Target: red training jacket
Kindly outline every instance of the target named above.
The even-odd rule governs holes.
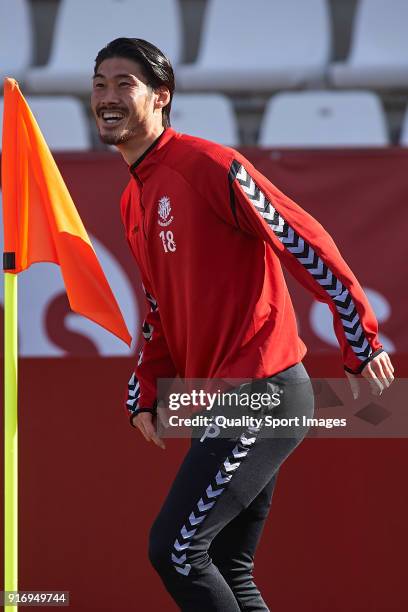
[[[140,269],[149,311],[143,324],[144,341],[135,370],[129,382],[126,408],[130,417],[137,408],[154,408],[156,404],[156,382],[158,378],[172,378],[178,374],[183,378],[261,378],[270,376],[301,361],[307,350],[298,333],[294,310],[281,267],[282,263],[317,300],[327,303],[332,313],[334,330],[341,349],[345,369],[357,373],[382,349],[377,333],[378,327],[374,313],[359,283],[339,252],[332,238],[316,220],[276,187],[236,150],[167,128],[139,159],[129,168],[132,176],[122,196],[121,211],[127,241]]]

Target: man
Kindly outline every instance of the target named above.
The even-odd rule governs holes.
[[[356,397],[361,375],[368,380],[378,394],[393,381],[393,365],[378,339],[377,321],[361,287],[324,228],[255,169],[249,161],[233,149],[176,132],[170,126],[170,112],[175,80],[170,62],[158,48],[143,40],[122,38],[111,42],[97,54],[93,81],[92,108],[101,140],[118,148],[129,167],[131,177],[120,204],[127,240],[140,270],[149,312],[143,325],[144,344],[129,384],[127,407],[132,423],[147,440],[166,448],[156,429],[157,379],[179,376],[184,379],[249,378],[263,389],[279,388],[284,396],[282,413],[290,417],[300,406],[303,414],[313,415],[314,403],[310,380],[302,362],[307,349],[298,335],[294,311],[282,272],[282,262],[318,300],[326,302],[333,315],[333,326],[342,351],[344,367]],[[151,531],[149,557],[172,597],[183,611],[227,612],[269,610],[252,579],[253,559],[271,501],[279,467],[304,437],[262,437],[259,427],[249,427],[225,439],[199,429]]]

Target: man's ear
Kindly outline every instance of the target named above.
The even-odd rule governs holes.
[[[170,101],[170,94],[169,90],[166,86],[162,85],[164,86],[160,86],[154,90],[155,95],[156,93],[155,108],[164,108]]]

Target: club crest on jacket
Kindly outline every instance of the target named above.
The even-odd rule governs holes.
[[[158,200],[158,213],[159,217],[158,222],[159,225],[164,227],[169,225],[173,220],[173,216],[169,217],[171,210],[171,206],[170,199],[168,196],[164,196]]]

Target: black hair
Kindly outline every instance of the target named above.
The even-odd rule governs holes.
[[[96,74],[100,65],[104,60],[116,57],[120,57],[132,60],[139,63],[149,86],[153,89],[163,85],[169,89],[170,95],[170,101],[162,110],[162,121],[163,127],[170,127],[170,116],[171,106],[175,85],[175,79],[173,69],[170,61],[162,51],[152,44],[145,40],[136,38],[129,38],[121,37],[112,41],[99,51],[95,60],[94,74]]]

